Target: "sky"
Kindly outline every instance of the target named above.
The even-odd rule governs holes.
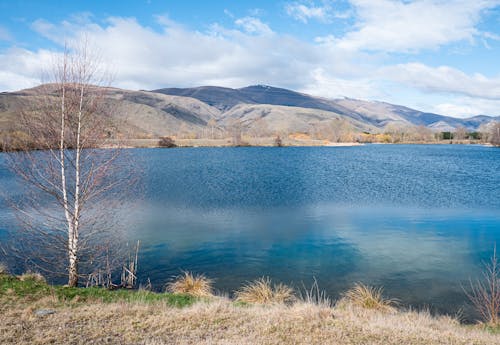
[[[345,97],[386,102],[403,105],[420,110],[458,117],[466,117],[480,114],[500,115],[500,0],[367,0],[191,1],[187,0],[97,1],[73,1],[0,0],[0,91],[13,91],[39,85],[43,74],[66,45],[72,46],[86,37],[113,75],[113,86],[135,90],[210,85],[238,88],[258,84],[287,88],[321,97],[334,98]]]

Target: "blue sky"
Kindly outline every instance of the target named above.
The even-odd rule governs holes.
[[[84,35],[108,65],[114,76],[114,86],[132,89],[210,85],[241,87],[253,84],[265,84],[287,88],[329,98],[346,97],[384,101],[453,116],[464,117],[479,114],[500,115],[500,0],[304,0],[292,1],[172,1],[168,0],[130,1],[0,1],[0,91],[11,91],[38,85],[42,74],[65,43],[78,42]]]

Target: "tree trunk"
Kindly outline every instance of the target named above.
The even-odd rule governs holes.
[[[68,282],[68,286],[71,287],[77,287],[78,285],[78,257],[76,251],[70,250],[69,253],[69,263]]]

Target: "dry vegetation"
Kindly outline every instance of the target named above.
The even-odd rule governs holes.
[[[272,303],[265,306],[254,304],[242,306],[226,298],[215,297],[198,299],[182,295],[125,290],[112,291],[95,288],[75,288],[51,287],[34,276],[25,275],[23,280],[3,274],[0,278],[0,344],[224,344],[416,344],[500,344],[500,336],[479,326],[465,326],[450,317],[434,317],[425,312],[407,312],[387,313],[380,310],[364,308],[346,299],[339,305],[332,307],[322,299],[318,289],[313,286],[306,295],[310,299],[300,300],[292,304]],[[269,279],[261,279],[258,285],[275,291]],[[36,315],[42,309],[51,310],[55,313],[42,316]]]
[[[293,302],[295,298],[293,289],[281,283],[273,285],[269,277],[263,277],[251,282],[245,284],[241,289],[236,292],[236,300],[240,302],[255,304],[287,304]]]
[[[397,311],[396,306],[397,303],[396,300],[384,298],[382,294],[383,290],[381,287],[376,288],[359,283],[356,283],[354,287],[347,291],[344,295],[340,303],[349,303],[367,309],[372,309],[377,310],[382,312],[386,312],[393,313]]]
[[[175,280],[167,285],[167,291],[174,294],[185,294],[196,297],[209,297],[213,296],[213,289],[212,285],[213,281],[203,275],[196,275],[192,273],[188,272],[183,272],[182,275],[178,276]]]

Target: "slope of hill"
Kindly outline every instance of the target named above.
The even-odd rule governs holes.
[[[114,133],[119,137],[137,138],[150,137],[156,137],[166,135],[172,135],[180,131],[195,131],[205,127],[211,119],[217,120],[220,116],[219,110],[193,98],[173,96],[139,91],[131,91],[113,88],[108,88],[105,92],[105,104],[113,111],[110,111],[111,117],[107,118],[107,126],[109,131]],[[45,97],[51,94],[50,86],[42,86],[17,92],[0,94],[0,131],[9,131],[19,129],[18,112],[24,107],[33,107]]]
[[[275,135],[277,133],[305,133],[309,135],[330,130],[339,124],[356,132],[381,133],[388,125],[405,127],[414,126],[425,126],[435,131],[452,131],[461,125],[472,131],[492,121],[500,121],[500,117],[493,117],[482,115],[461,119],[418,111],[405,107],[382,102],[366,101],[346,98],[333,100],[317,97],[285,89],[261,85],[257,85],[236,89],[208,86],[193,88],[173,88],[150,91],[133,91],[107,87],[105,94],[105,102],[113,110],[107,121],[107,131],[115,137],[130,138],[156,138],[160,136],[181,134],[193,136],[216,132],[221,133],[225,130],[231,131],[231,127],[237,122],[242,131],[250,134],[255,137]],[[28,106],[32,107],[54,91],[49,84],[16,92],[0,93],[0,132],[11,132],[19,129],[18,113],[21,108]]]
[[[245,104],[249,105],[262,104],[321,110],[346,117],[356,121],[365,123],[365,126],[374,127],[381,129],[390,124],[409,126],[410,125],[422,125],[431,128],[455,128],[462,125],[470,130],[477,130],[479,126],[500,117],[493,118],[488,116],[476,116],[466,119],[462,119],[419,111],[405,107],[382,102],[357,100],[348,98],[332,100],[316,97],[285,89],[261,85],[256,85],[237,89],[224,88],[208,86],[180,89],[159,89],[151,92],[172,95],[180,95],[194,98],[213,106],[225,113],[238,105]],[[289,110],[293,112],[294,108]]]

